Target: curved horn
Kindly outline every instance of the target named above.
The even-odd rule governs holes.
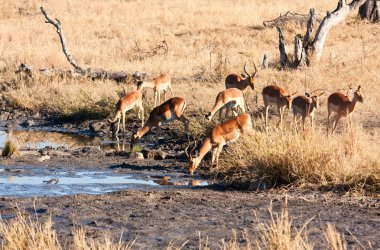
[[[357,91],[360,91],[361,87],[361,85],[359,85]]]
[[[244,71],[247,75],[247,77],[250,77],[250,74],[247,72],[246,67],[246,63],[245,61],[244,67]]]
[[[255,77],[257,73],[257,69],[255,64],[253,61],[253,63],[255,70],[255,71],[252,75],[252,77]]]
[[[185,153],[188,158],[190,158],[190,157],[195,149],[197,145],[197,141],[195,139],[194,137],[194,142],[195,144],[193,148],[190,152],[189,154],[188,150],[189,148],[191,143],[190,138],[188,135],[188,145],[185,149]]]
[[[187,136],[188,138],[188,145],[185,149],[185,153],[187,157],[190,157],[190,155],[188,151],[189,148],[191,143],[189,135]]]

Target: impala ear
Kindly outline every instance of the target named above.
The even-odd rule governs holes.
[[[309,94],[310,93],[305,92],[305,96],[310,97],[312,96]]]

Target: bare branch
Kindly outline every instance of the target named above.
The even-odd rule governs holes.
[[[78,71],[83,74],[85,73],[85,70],[79,66],[72,56],[68,50],[63,32],[62,30],[61,23],[57,18],[55,20],[51,19],[43,7],[41,5],[40,9],[46,20],[45,22],[48,23],[52,24],[56,29],[56,31],[58,34],[60,38],[61,46],[62,44],[62,49],[67,59],[72,66]]]

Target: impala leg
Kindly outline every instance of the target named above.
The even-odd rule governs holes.
[[[171,93],[172,97],[174,97],[174,95],[171,87],[169,87],[169,89]]]
[[[158,105],[162,104],[161,103],[161,92],[162,91],[158,90]]]
[[[217,147],[216,156],[216,168],[219,168],[219,163],[218,162],[219,156],[223,148],[223,144],[221,144]]]
[[[307,117],[303,116],[302,117],[303,131],[305,131],[305,118]]]
[[[141,123],[142,125],[140,126],[143,126],[144,120],[144,109],[142,103],[139,103],[138,106],[138,118],[141,119]]]
[[[184,124],[185,132],[188,133],[189,129],[189,125],[190,121],[183,115],[177,118]]]
[[[222,112],[223,108],[219,109],[218,113],[219,111],[219,122],[223,121],[222,120]],[[226,110],[226,112],[227,112],[227,111]]]
[[[297,120],[297,115],[294,115],[293,118],[294,125],[297,135],[299,133],[298,129]]]
[[[164,101],[168,100],[166,98],[166,90],[162,91],[164,92]]]
[[[347,122],[348,128],[351,132],[352,129],[352,125],[351,114],[348,114],[347,117]]]
[[[314,130],[315,126],[315,122],[314,115],[312,115],[311,114],[310,119],[311,128]]]
[[[283,113],[283,109],[282,108],[278,108],[278,110],[280,118],[278,125],[279,128],[282,129],[282,123]]]
[[[217,154],[218,147],[216,147],[212,149],[212,154],[211,167],[214,165]]]
[[[121,117],[122,117],[122,121],[123,135],[123,140],[125,137],[125,119],[126,113],[124,112],[122,112]]]
[[[115,133],[116,137],[117,137],[120,127],[120,122],[121,122],[120,118],[121,120],[120,116],[117,121],[117,127]]]
[[[341,119],[341,116],[337,114],[333,119],[332,130],[332,134],[333,134],[337,126],[338,121]]]
[[[268,117],[269,107],[270,106],[265,106],[265,127],[267,128]]]

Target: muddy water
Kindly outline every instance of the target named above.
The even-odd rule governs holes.
[[[189,186],[203,186],[208,185],[208,182],[203,180],[185,179],[174,176],[173,177],[167,176],[151,177],[147,175],[134,173],[128,174],[116,173],[110,170],[99,171],[87,170],[79,170],[65,171],[58,169],[54,170],[43,168],[10,168],[0,167],[0,196],[26,197],[43,196],[47,195],[51,196],[55,196],[75,194],[100,194],[125,189],[134,189],[143,190],[151,187],[180,186],[184,187]]]

